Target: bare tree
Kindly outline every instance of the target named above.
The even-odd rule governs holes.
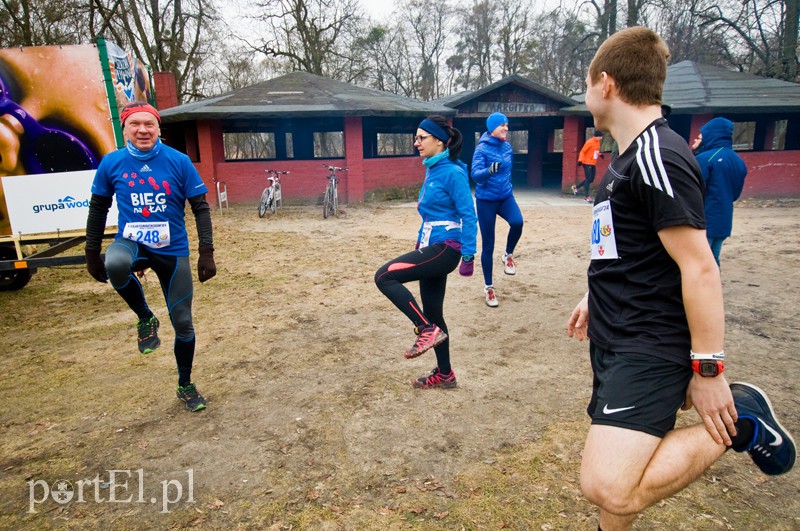
[[[361,81],[368,86],[409,97],[414,97],[417,86],[417,72],[412,61],[413,54],[409,52],[409,43],[405,33],[397,24],[392,27],[379,25],[373,27],[363,38],[356,40],[354,52],[363,56],[366,62],[366,69]]]
[[[617,8],[618,10],[617,0],[585,0],[579,7],[589,6],[595,15],[596,25],[596,34],[601,42],[617,31]]]
[[[474,0],[470,6],[459,11],[459,21],[460,37],[456,47],[457,55],[463,58],[464,68],[458,80],[459,84],[464,88],[473,89],[490,84],[493,79],[493,60],[496,56],[493,36],[499,24],[496,6],[487,0]]]
[[[673,3],[666,6],[658,12],[654,28],[662,37],[670,48],[672,62],[678,62],[686,60],[723,67],[730,66],[730,50],[723,33],[720,29],[709,26],[701,26],[698,14],[699,8],[708,0],[673,0]]]
[[[798,51],[800,16],[800,0],[786,0],[785,4],[782,45],[780,54],[782,70],[780,78],[792,81],[799,81],[800,71],[800,64],[798,60]]]
[[[500,57],[501,75],[503,77],[525,70],[529,61],[533,54],[532,47],[534,36],[530,26],[531,13],[529,4],[520,2],[514,5],[509,5],[507,9],[501,10],[499,23],[500,27],[498,44]]]
[[[77,44],[81,42],[85,34],[86,26],[81,4],[67,0],[0,0],[0,48],[22,46],[59,45]]]
[[[532,79],[560,93],[570,95],[582,93],[584,88],[584,81],[588,66],[600,41],[596,32],[591,32],[587,26],[580,20],[575,11],[567,11],[560,8],[534,18],[532,26],[532,34],[536,36],[535,46],[531,53],[529,70],[521,72]]]
[[[215,45],[213,27],[218,15],[211,0],[91,0],[91,34],[110,36],[115,43],[131,51],[155,70],[173,73],[177,81],[179,100],[184,101],[206,97],[200,89],[201,81],[198,74],[203,59],[210,54]]]
[[[399,31],[407,33],[407,52],[417,59],[414,97],[424,100],[431,100],[441,95],[439,79],[439,67],[445,54],[447,41],[449,36],[450,10],[446,0],[431,0],[425,3],[417,2],[413,0],[405,0],[397,10],[401,13],[399,18],[400,22]]]
[[[202,64],[200,77],[203,83],[201,87],[202,92],[209,95],[215,95],[246,87],[271,78],[280,71],[280,65],[268,58],[254,58],[255,52],[242,47],[237,48],[230,44],[221,44],[217,52]]]
[[[641,22],[643,8],[648,3],[648,0],[627,0],[627,8],[626,27],[633,27],[639,25]]]
[[[723,3],[715,3],[709,2],[698,8],[697,15],[700,21],[699,27],[722,31],[726,41],[731,44],[731,61],[738,69],[761,75],[794,81],[798,80],[798,0],[749,0],[742,2],[730,0]]]
[[[252,44],[252,48],[267,56],[282,59],[288,62],[291,70],[299,70],[321,75],[337,78],[345,71],[350,58],[348,50],[360,28],[362,20],[358,12],[358,0],[262,0],[254,4],[262,11],[253,17],[265,25],[264,37]]]

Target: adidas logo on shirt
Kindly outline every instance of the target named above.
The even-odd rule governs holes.
[[[152,172],[152,171],[146,163],[139,171],[142,172]]]

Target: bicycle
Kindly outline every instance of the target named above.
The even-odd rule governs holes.
[[[269,175],[268,178],[269,184],[262,193],[258,209],[259,217],[263,218],[268,208],[274,215],[279,202],[282,207],[282,200],[280,179],[280,175],[285,175],[291,173],[288,171],[280,171],[268,169],[263,171]]]
[[[349,169],[321,164],[328,169],[329,173],[326,177],[328,181],[323,202],[323,217],[326,219],[332,214],[337,217],[338,213],[338,178],[336,171],[345,172]]]

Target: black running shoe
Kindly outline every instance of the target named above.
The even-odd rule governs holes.
[[[157,333],[161,322],[153,315],[148,321],[139,320],[137,323],[138,339],[138,347],[141,354],[148,354],[157,349],[160,345],[160,340]]]
[[[195,412],[206,408],[207,403],[204,397],[197,391],[194,383],[191,383],[184,387],[178,386],[177,391],[177,397],[184,402],[190,411]]]
[[[796,457],[796,446],[792,437],[780,424],[776,418],[770,402],[764,391],[754,385],[742,382],[737,382],[730,385],[739,419],[745,418],[753,421],[755,428],[753,439],[747,448],[740,450],[748,452],[755,463],[766,475],[779,475],[792,470]]]

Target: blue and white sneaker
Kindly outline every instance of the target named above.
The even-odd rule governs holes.
[[[778,475],[786,473],[792,469],[796,458],[796,445],[794,439],[780,424],[776,418],[770,401],[764,391],[754,385],[742,382],[737,382],[730,385],[739,419],[746,418],[752,420],[755,425],[754,437],[749,446],[740,451],[747,451],[755,463],[763,473],[770,475]]]

